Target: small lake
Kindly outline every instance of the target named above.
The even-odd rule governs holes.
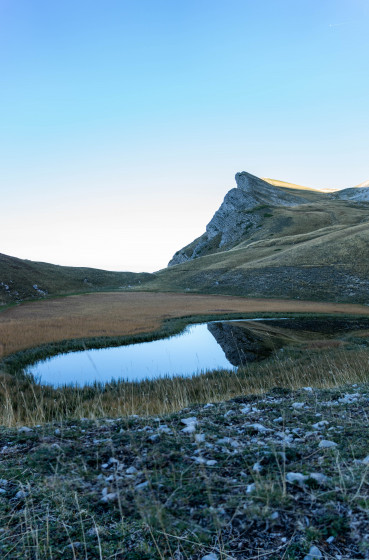
[[[66,385],[88,385],[95,382],[104,383],[119,379],[133,381],[169,376],[189,376],[209,370],[216,369],[236,369],[226,357],[222,348],[208,329],[207,323],[189,326],[180,334],[172,337],[155,341],[109,348],[87,350],[58,355],[37,363],[27,369],[39,382],[56,387]]]

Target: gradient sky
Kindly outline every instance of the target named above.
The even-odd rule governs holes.
[[[341,188],[353,186],[369,178],[369,107],[369,0],[143,0],[0,0],[0,181],[1,189],[0,252],[23,258],[76,266],[89,266],[114,270],[151,271],[165,267],[174,252],[201,234],[228,190],[234,186],[234,173],[245,170],[259,176],[272,177],[309,186]]]

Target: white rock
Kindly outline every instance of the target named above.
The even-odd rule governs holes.
[[[201,433],[197,434],[195,434],[195,441],[198,443],[203,443],[205,440],[205,434]]]
[[[297,473],[291,472],[286,474],[286,481],[292,483],[296,482],[299,484],[303,484],[309,477],[301,473]]]
[[[0,494],[5,494],[6,492],[6,490],[2,488],[0,488]]]
[[[248,484],[246,488],[246,493],[252,493],[255,489],[255,483],[250,483],[252,484]]]
[[[312,546],[309,551],[308,556],[307,554],[304,558],[304,560],[317,560],[321,558],[323,558],[323,556],[321,552],[316,546]]]
[[[246,414],[250,412],[251,408],[249,405],[247,405],[242,408],[240,410],[241,413]]]
[[[273,422],[278,423],[282,423],[283,421],[283,417],[277,417],[279,418],[275,418],[273,421]]]
[[[138,470],[133,466],[130,467],[125,470],[126,474],[130,475],[134,475],[138,473]]]
[[[217,462],[216,460],[207,460],[206,463],[207,466],[213,466],[218,463]]]
[[[302,389],[308,392],[312,392],[313,391],[312,387],[306,386],[308,387],[303,387]]]
[[[321,473],[311,473],[310,472],[309,477],[313,479],[319,484],[323,485],[327,483],[328,479],[329,478],[325,475]]]
[[[181,422],[187,426],[181,430],[183,431],[181,432],[188,433],[192,433],[196,430],[197,418],[195,417],[188,417],[190,418],[182,419]]]
[[[261,472],[263,469],[262,465],[258,462],[257,462],[253,465],[252,470],[255,472]]]
[[[305,403],[301,402],[294,402],[296,403],[292,403],[292,407],[295,409],[301,409],[305,407]]]
[[[219,558],[219,556],[217,554],[213,553],[209,553],[201,558],[201,560],[218,560]]]
[[[144,481],[146,482],[143,482],[135,486],[135,489],[138,490],[142,490],[149,486],[149,482],[148,481]]]
[[[18,433],[29,433],[33,431],[31,428],[24,426],[18,429]]]
[[[102,495],[101,502],[106,503],[116,501],[118,497],[116,492],[109,492],[107,487],[104,487],[102,491]]]
[[[365,457],[361,462],[366,465],[369,465],[369,455]]]
[[[318,447],[321,448],[332,448],[337,446],[337,443],[334,442],[329,440],[321,440]]]
[[[331,543],[335,540],[335,537],[333,536],[331,536],[327,538],[326,541],[326,542],[330,544]]]
[[[276,510],[276,512],[273,512],[271,516],[271,520],[272,519],[274,520],[279,518],[279,514]]]
[[[156,429],[160,432],[170,434],[172,433],[172,430],[166,425],[161,425]]]
[[[272,430],[268,428],[267,428],[261,424],[257,423],[255,423],[250,425],[253,429],[259,431],[257,432],[264,433],[269,432]]]
[[[321,429],[326,427],[329,423],[328,421],[324,420],[322,420],[312,425],[313,428],[317,429]]]

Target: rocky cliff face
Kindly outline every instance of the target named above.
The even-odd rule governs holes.
[[[239,172],[235,177],[237,187],[230,190],[225,197],[223,203],[207,226],[204,234],[189,245],[178,251],[173,257],[168,266],[176,265],[220,249],[224,250],[230,248],[255,230],[262,223],[267,207],[272,206],[293,206],[309,202],[303,196],[292,194],[285,189],[276,187],[257,177],[245,172]]]
[[[356,187],[352,188],[345,189],[340,191],[337,191],[331,195],[332,198],[342,200],[351,200],[357,202],[369,202],[369,181],[367,181]]]

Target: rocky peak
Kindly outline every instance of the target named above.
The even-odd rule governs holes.
[[[263,222],[263,213],[257,210],[262,207],[269,206],[293,206],[309,202],[302,196],[291,194],[286,189],[274,186],[259,178],[247,172],[243,171],[235,174],[236,186],[227,193],[222,204],[206,227],[206,232],[199,238],[176,253],[167,266],[172,266],[218,250],[229,248],[241,240],[246,234],[250,234]]]

